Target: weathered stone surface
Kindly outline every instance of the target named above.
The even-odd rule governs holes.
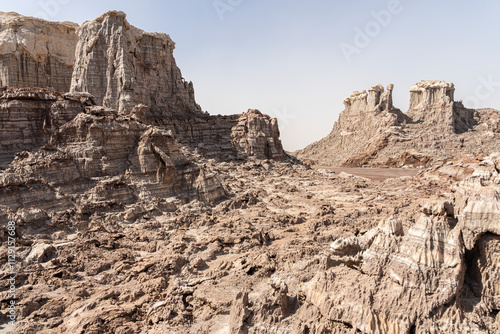
[[[435,80],[427,81],[423,80],[410,88],[410,105],[409,110],[422,110],[435,105],[454,103],[454,96],[455,88],[453,83]]]
[[[285,333],[494,333],[499,331],[499,218],[500,152],[483,158],[470,156],[433,166],[415,176],[390,175],[385,181],[305,167],[282,152],[277,121],[255,110],[232,116],[211,116],[185,106],[195,102],[177,91],[146,103],[130,98],[128,88],[118,84],[121,79],[154,83],[161,75],[130,71],[151,47],[156,54],[162,54],[155,45],[173,46],[164,38],[137,31],[126,23],[123,13],[111,12],[83,26],[80,37],[98,37],[89,49],[92,56],[78,65],[81,76],[90,86],[103,79],[101,102],[86,91],[65,93],[39,88],[2,88],[0,125],[5,165],[0,172],[0,258],[8,258],[8,236],[15,222],[17,270],[16,285],[18,321],[16,332],[23,333]],[[423,115],[415,122],[392,106],[392,84],[385,90],[379,84],[349,97],[338,130],[351,140],[334,135],[340,157],[357,164],[386,161],[428,164],[436,155],[434,150],[420,150],[437,138],[444,147],[460,138],[465,153],[478,136],[462,133],[453,116],[459,104],[453,104],[450,87],[437,83],[422,83],[415,93],[413,108]],[[476,130],[489,134],[482,150],[494,148],[495,111],[475,111]],[[131,37],[135,36],[137,56],[120,56]],[[2,299],[7,301],[9,266],[3,262]],[[101,76],[82,74],[97,64],[107,64]],[[118,51],[114,75],[105,56],[110,51]],[[148,87],[139,85],[133,90],[142,100]],[[8,309],[0,309],[0,320],[5,321]],[[364,147],[354,139],[367,140]],[[87,60],[96,62],[86,69]],[[440,130],[443,137],[432,137]],[[348,150],[359,150],[353,157]],[[417,132],[425,125],[429,131]],[[177,102],[168,99],[176,94]]]
[[[237,158],[244,158],[250,156],[254,156],[260,159],[283,159],[284,153],[279,136],[280,135],[277,120],[261,113],[257,110],[251,109],[246,113],[242,114],[238,119],[238,123],[231,129],[231,137],[233,146],[236,150],[237,154]]]
[[[300,159],[311,159],[319,164],[338,165],[345,163],[349,159],[362,160],[355,157],[369,151],[374,153],[383,149],[388,143],[389,130],[393,129],[405,121],[406,117],[400,110],[393,107],[392,100],[393,85],[391,83],[385,92],[381,85],[372,86],[368,92],[355,92],[349,97],[344,100],[345,109],[340,115],[331,132],[326,138],[310,145],[306,148],[294,154]],[[364,164],[365,161],[353,161],[348,164]],[[374,157],[370,157],[363,159],[368,160]]]
[[[200,107],[195,103],[193,85],[183,79],[180,71],[175,62],[173,55],[175,44],[168,35],[159,33],[147,33],[130,25],[127,21],[123,12],[111,11],[92,21],[86,22],[78,29],[79,40],[76,49],[76,56],[71,88],[72,92],[88,92],[94,96],[97,104],[112,108],[122,112],[130,112],[136,104],[144,104],[154,109],[159,108],[165,108],[173,112],[201,112]]]
[[[1,174],[4,181],[0,188],[4,193],[1,204],[15,208],[35,206],[58,211],[74,207],[73,201],[78,198],[77,203],[101,203],[112,202],[129,204],[139,200],[151,200],[183,192],[196,194],[197,187],[202,189],[201,199],[216,201],[225,195],[222,185],[213,181],[216,176],[205,177],[187,151],[182,149],[169,131],[144,125],[133,121],[128,117],[116,117],[112,111],[99,107],[88,107],[85,113],[81,113],[58,129],[51,138],[50,144],[56,150],[30,153],[12,163],[10,168]],[[55,196],[63,197],[55,207],[47,207],[41,204]],[[32,182],[42,193],[37,193],[38,201],[30,196],[36,193],[25,185]],[[9,175],[23,175],[10,182]],[[49,201],[54,205],[57,201]]]
[[[454,94],[455,88],[453,83],[441,81],[422,81],[410,88],[410,105],[407,114],[413,121],[419,123],[423,127],[440,127],[442,132],[447,132],[454,134],[466,132],[477,124],[476,110],[465,108],[461,102],[454,102]]]
[[[351,271],[352,280],[345,281],[344,274],[340,280],[338,268],[320,274],[304,287],[304,292],[312,304],[319,308],[324,315],[332,320],[350,323],[363,332],[370,333],[395,333],[408,332],[417,318],[426,318],[434,307],[446,304],[457,294],[465,267],[463,263],[463,247],[461,243],[459,230],[452,230],[446,221],[428,217],[421,217],[408,231],[403,237],[397,237],[402,233],[401,227],[394,229],[400,223],[391,219],[358,238],[339,239],[331,246],[334,254],[345,256],[342,249],[356,243],[358,247],[360,271]],[[353,262],[352,257],[344,257],[343,261]]]
[[[300,159],[305,159],[313,164],[339,166],[360,166],[365,165],[399,167],[407,166],[412,167],[429,166],[437,161],[446,161],[457,157],[457,151],[462,155],[469,154],[476,156],[484,156],[496,151],[500,143],[500,113],[492,109],[468,109],[460,102],[454,102],[454,84],[442,81],[423,81],[410,88],[410,108],[404,115],[392,106],[392,84],[383,94],[381,85],[374,86],[367,92],[356,92],[344,101],[346,108],[340,115],[331,132],[327,137],[294,153]]]
[[[77,37],[76,32],[78,25],[70,22],[51,22],[31,17],[27,17],[14,13],[6,13],[0,12],[0,86],[27,87],[39,87],[52,89],[61,92],[67,92],[70,88]]]
[[[47,144],[51,136],[59,126],[71,120],[80,112],[85,111],[81,103],[65,98],[59,93],[43,89],[27,89],[5,88],[0,91],[2,95],[0,98],[0,168],[5,168],[8,163],[12,161],[16,152],[21,152],[27,150],[36,150]]]
[[[464,230],[464,240],[468,249],[472,249],[478,237],[487,232],[495,233],[500,236],[500,174],[497,165],[500,160],[498,152],[486,158],[481,164],[471,175],[460,182],[456,189],[459,217],[459,223]]]

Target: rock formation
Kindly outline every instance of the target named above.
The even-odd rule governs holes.
[[[410,88],[410,105],[407,114],[413,121],[422,125],[422,127],[441,127],[442,131],[452,134],[457,134],[465,132],[473,128],[477,121],[475,117],[475,110],[465,108],[462,103],[454,101],[454,84],[442,81],[422,81]]]
[[[51,171],[51,164],[34,166],[47,182],[46,187],[60,192],[52,198],[45,196],[47,205],[40,204],[42,185],[33,180],[23,186],[31,188],[18,198],[38,200],[37,207],[0,206],[0,219],[17,221],[20,264],[19,277],[19,333],[48,330],[63,332],[93,331],[107,333],[124,331],[151,333],[177,332],[334,333],[406,333],[451,332],[494,333],[499,329],[498,260],[499,240],[495,206],[498,187],[498,154],[482,160],[463,160],[428,169],[417,176],[376,181],[272,160],[248,160],[244,163],[205,161],[191,192],[201,195],[218,183],[205,170],[211,170],[221,176],[220,183],[231,195],[214,204],[181,196],[151,199],[148,190],[158,191],[157,182],[170,175],[159,159],[168,151],[174,159],[170,162],[191,179],[186,165],[191,160],[182,147],[169,140],[169,133],[152,127],[140,136],[140,153],[132,152],[130,174],[119,178],[92,177],[86,195],[68,196],[68,210],[58,211],[47,204],[64,202],[62,191],[71,192],[71,185],[56,184],[58,174],[69,174],[61,166]],[[81,137],[70,135],[65,150],[74,155],[82,151]],[[19,163],[30,174],[30,158],[25,155]],[[11,182],[11,191],[25,191]],[[118,163],[107,167],[105,161],[102,168],[118,169]],[[102,110],[86,117],[102,117]],[[97,137],[92,137],[98,146],[103,142]],[[8,249],[2,245],[1,251],[4,256]],[[112,139],[105,150],[111,152]],[[121,130],[128,123],[119,121]],[[145,201],[133,200],[140,195]],[[21,169],[10,174],[14,178]]]
[[[453,83],[433,80],[429,81],[422,80],[422,81],[416,84],[410,88],[410,103],[409,110],[420,110],[438,105],[454,103],[454,96],[455,88]]]
[[[331,320],[348,324],[365,333],[452,332],[483,332],[486,320],[493,324],[498,308],[498,288],[494,282],[498,278],[499,272],[494,264],[497,260],[491,252],[498,247],[499,236],[498,223],[498,170],[494,167],[498,160],[498,153],[489,157],[479,164],[470,165],[475,171],[458,184],[456,200],[435,200],[425,203],[408,229],[404,229],[399,219],[391,217],[360,237],[338,238],[331,246],[332,254],[350,268],[336,266],[318,273],[314,279],[302,286],[307,302],[319,309],[323,316]],[[447,173],[451,170],[449,165],[421,176],[424,178],[434,178],[435,173]],[[494,317],[485,316],[482,325],[475,321],[484,312]],[[465,311],[470,303],[481,305],[471,311]],[[471,288],[476,296],[481,296],[479,301],[469,296]],[[463,195],[467,197],[465,209],[460,207],[464,201]],[[459,165],[455,165],[454,169],[460,169]]]
[[[75,117],[78,113],[85,112],[84,107],[97,104],[115,110],[117,114],[129,115],[142,124],[158,126],[171,131],[176,139],[210,157],[221,159],[244,159],[249,156],[261,158],[283,158],[285,154],[280,142],[277,122],[269,117],[253,111],[247,114],[226,116],[211,116],[201,112],[201,108],[195,103],[193,85],[184,81],[173,57],[174,42],[165,34],[145,32],[128,24],[122,12],[111,11],[92,21],[86,22],[77,30],[77,25],[70,23],[54,23],[32,18],[27,18],[14,13],[2,14],[2,26],[1,35],[5,37],[0,45],[0,59],[6,59],[4,72],[0,69],[1,74],[10,79],[2,81],[6,85],[21,87],[35,86],[47,89],[53,84],[58,92],[39,89],[20,89],[4,88],[1,100],[0,128],[6,129],[0,133],[0,168],[5,168],[17,152],[25,150],[37,150],[46,144],[58,128]],[[26,71],[15,76],[19,81],[13,80],[10,72],[22,68]],[[60,95],[68,90],[72,75],[71,93]],[[43,47],[34,43],[43,37]],[[61,63],[67,67],[64,71],[58,67]],[[38,78],[29,77],[34,73],[40,73]],[[57,67],[51,72],[47,65]],[[9,63],[14,59],[17,63]]]
[[[110,12],[80,27],[72,92],[50,90],[46,82],[37,87],[2,87],[0,91],[0,257],[7,259],[12,253],[12,231],[15,231],[16,327],[9,325],[10,308],[0,308],[0,331],[20,333],[349,333],[492,333],[500,331],[500,269],[500,152],[483,157],[468,156],[437,164],[414,175],[377,180],[321,169],[311,169],[286,155],[280,143],[277,121],[253,108],[239,115],[209,116],[195,104],[191,85],[184,82],[172,56],[173,44],[166,35],[145,33],[128,25],[122,12]],[[426,164],[437,156],[438,145],[466,152],[485,152],[496,148],[497,114],[494,110],[473,110],[473,123],[462,105],[453,101],[452,87],[444,83],[421,83],[412,95],[412,109],[408,116],[392,106],[392,87],[373,86],[366,92],[357,92],[345,101],[346,108],[330,135],[339,160],[355,164],[384,162]],[[12,267],[5,261],[0,264],[0,298],[8,304]],[[51,27],[48,22],[20,17],[25,26]],[[477,151],[470,149],[474,141],[482,141]],[[41,67],[46,56],[32,60]],[[433,140],[433,151],[427,145]]]
[[[7,62],[4,74],[24,64],[42,68],[47,60],[57,56],[67,64],[72,61],[76,46],[76,55],[71,92],[67,93],[67,75],[59,83],[61,92],[48,89],[50,81],[30,78],[16,82],[6,81],[25,88],[3,87],[0,92],[0,180],[1,204],[16,210],[35,207],[52,213],[79,208],[84,211],[96,206],[129,205],[137,202],[158,201],[173,195],[195,198],[206,203],[215,203],[227,195],[218,173],[202,166],[204,159],[216,159],[220,161],[243,160],[249,157],[260,159],[284,159],[285,155],[279,139],[279,132],[276,120],[255,110],[240,115],[212,116],[202,112],[195,102],[192,84],[185,83],[172,55],[174,44],[166,34],[146,33],[128,24],[124,13],[111,11],[93,21],[84,23],[78,30],[78,44],[74,38],[76,29],[74,24],[67,23],[61,24],[23,17],[16,14],[3,14],[1,34],[6,36],[1,48],[4,59],[26,59],[18,66]],[[38,33],[42,34],[45,42],[43,48],[37,47]],[[27,54],[11,54],[13,49]],[[23,87],[34,84],[41,88]]]
[[[147,33],[129,24],[125,18],[127,16],[122,12],[111,11],[90,22],[85,22],[78,30],[79,39],[76,49],[76,58],[71,87],[71,91],[78,92],[88,92],[94,96],[97,104],[116,109],[120,112],[126,111],[130,112],[135,105],[142,104],[156,108],[167,108],[172,111],[181,112],[201,112],[200,107],[195,103],[193,86],[191,82],[185,82],[179,69],[176,65],[173,55],[175,44],[168,35],[159,33]]]
[[[368,92],[356,92],[344,101],[346,107],[335,124],[331,133],[323,139],[295,153],[298,158],[317,164],[340,166],[360,166],[364,165],[397,167],[408,166],[412,167],[427,166],[438,161],[444,161],[454,158],[458,150],[461,154],[488,155],[500,145],[500,113],[492,109],[468,109],[460,102],[454,102],[454,84],[441,81],[422,81],[410,88],[410,107],[407,113],[395,112],[392,103],[392,84],[384,94],[381,85],[373,86]]]
[[[361,154],[366,151],[366,146],[373,146],[373,152],[382,149],[387,143],[386,141],[390,131],[395,131],[395,128],[404,122],[406,118],[404,114],[398,109],[394,108],[392,104],[392,98],[393,84],[389,85],[384,93],[384,87],[380,84],[372,87],[367,91],[355,92],[349,97],[344,100],[345,109],[340,115],[338,120],[329,136],[321,141],[312,144],[302,151],[297,151],[296,156],[300,159],[311,159],[320,163],[326,162],[328,164],[342,163],[351,158]],[[331,156],[326,152],[335,152],[335,156]],[[323,156],[322,160],[317,158]]]
[[[70,88],[77,37],[76,32],[78,24],[67,22],[62,23],[45,21],[37,18],[25,17],[15,13],[0,13],[0,86],[25,87],[40,87],[47,88],[61,92],[68,92]]]

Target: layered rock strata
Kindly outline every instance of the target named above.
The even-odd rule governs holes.
[[[327,137],[295,153],[298,158],[317,164],[340,166],[360,166],[364,165],[398,167],[406,166],[415,167],[429,166],[430,164],[455,158],[457,153],[486,156],[495,151],[500,143],[500,112],[492,109],[468,109],[460,102],[454,101],[454,84],[442,81],[423,81],[410,88],[410,107],[407,113],[395,113],[387,114],[388,110],[396,110],[392,106],[392,84],[384,94],[380,85],[373,86],[368,92],[356,92],[344,101],[346,108],[340,115],[331,132]]]
[[[303,150],[296,152],[296,156],[300,159],[312,159],[318,163],[325,162],[328,164],[341,164],[353,157],[364,152],[367,146],[374,146],[373,151],[381,149],[386,143],[386,139],[388,135],[388,131],[392,129],[405,121],[406,117],[400,110],[395,108],[392,104],[392,98],[393,84],[389,85],[386,92],[381,84],[370,87],[369,91],[355,92],[349,97],[344,100],[345,109],[340,115],[329,136],[322,140],[312,144]],[[317,159],[322,156],[322,159]]]
[[[390,217],[361,236],[337,239],[331,246],[332,256],[347,267],[335,265],[319,273],[302,287],[307,303],[315,307],[328,320],[350,324],[362,333],[387,333],[468,332],[487,333],[486,325],[477,319],[482,316],[494,318],[499,309],[498,258],[495,253],[499,246],[498,205],[499,173],[495,166],[499,163],[499,154],[494,154],[480,163],[470,164],[465,168],[459,165],[448,165],[422,175],[422,179],[434,179],[436,174],[460,175],[457,171],[469,169],[466,175],[456,186],[456,194],[447,199],[433,200],[423,204],[408,228],[398,218]],[[472,310],[469,305],[476,305]]]
[[[209,170],[205,170],[196,162],[209,158],[226,161],[254,157],[258,159],[280,159],[284,157],[276,121],[256,110],[251,110],[245,114],[213,119],[208,115],[194,122],[188,117],[171,118],[172,130],[167,126],[155,126],[141,122],[135,115],[118,115],[114,110],[95,105],[88,94],[62,94],[42,89],[6,89],[0,103],[3,109],[3,130],[2,155],[5,170],[0,173],[1,204],[13,209],[36,207],[51,211],[63,211],[84,203],[129,203],[163,198],[176,194],[197,198],[208,203],[216,202],[226,195],[218,175]]]
[[[193,84],[184,80],[173,56],[175,44],[168,35],[160,33],[147,33],[129,24],[126,19],[126,15],[122,12],[111,11],[90,22],[85,22],[78,30],[79,40],[76,49],[76,55],[71,87],[71,91],[78,92],[88,92],[96,98],[96,103],[123,112],[129,112],[138,104],[143,104],[153,108],[163,108],[178,112],[201,112],[200,107],[195,103]]]
[[[453,83],[441,81],[421,81],[410,88],[410,105],[407,114],[413,122],[419,123],[423,127],[441,127],[441,130],[450,134],[457,134],[466,132],[477,124],[477,117],[475,117],[476,110],[465,108],[461,102],[454,101],[454,96],[455,88]]]
[[[1,88],[0,95],[0,168],[5,168],[13,159],[17,152],[36,150],[47,144],[56,130],[65,123],[70,121],[79,113],[84,112],[84,104],[92,104],[91,97],[83,95],[66,95],[45,89]]]
[[[413,177],[396,177],[380,181],[277,161],[249,159],[242,163],[204,160],[193,154],[200,169],[193,192],[202,195],[208,193],[198,186],[200,179],[205,179],[205,190],[213,189],[210,175],[220,175],[221,183],[230,195],[214,205],[180,196],[127,203],[127,176],[118,181],[94,177],[101,184],[88,194],[95,203],[80,195],[71,199],[82,204],[61,212],[28,207],[15,210],[0,205],[0,219],[16,220],[19,267],[17,279],[19,299],[17,305],[21,316],[15,333],[93,331],[101,333],[137,332],[150,333],[248,332],[253,333],[496,333],[500,327],[498,292],[498,257],[499,237],[488,219],[472,225],[463,209],[481,193],[486,204],[495,200],[490,190],[497,190],[498,157],[463,159],[426,170]],[[157,164],[149,151],[170,152],[176,166],[190,160],[183,147],[169,140],[168,131],[149,126],[139,137],[144,151],[142,164],[145,174],[131,166],[130,176],[150,185],[158,180]],[[90,108],[89,118],[103,118],[102,124],[112,124],[103,111]],[[63,146],[79,152],[78,135]],[[484,204],[481,217],[494,217]],[[1,239],[6,241],[7,226],[2,226]],[[7,255],[6,242],[2,242],[0,254]],[[6,298],[8,287],[4,282],[1,298]],[[91,135],[100,146],[99,130]],[[117,202],[116,191],[121,191],[123,203]],[[19,163],[30,168],[25,155]],[[147,199],[147,193],[133,192]],[[113,202],[104,199],[114,193]],[[478,234],[467,236],[468,230]]]
[[[177,140],[209,158],[223,159],[243,159],[252,156],[262,159],[282,159],[285,155],[279,137],[279,132],[276,120],[253,110],[241,115],[213,116],[201,112],[201,108],[195,102],[193,85],[184,81],[173,56],[174,43],[167,34],[147,33],[129,24],[122,12],[111,11],[92,21],[85,22],[77,31],[73,23],[54,23],[28,18],[12,13],[3,15],[4,24],[2,32],[6,37],[2,44],[2,57],[11,57],[10,51],[13,47],[30,50],[35,65],[43,68],[45,60],[56,55],[65,61],[72,70],[71,93],[64,94],[33,89],[23,89],[25,96],[10,88],[4,88],[0,103],[2,110],[0,127],[6,130],[0,134],[2,140],[0,151],[0,168],[5,168],[17,152],[25,150],[36,150],[45,145],[56,129],[83,111],[83,105],[102,105],[121,115],[129,115],[140,123],[156,126],[170,131]],[[17,82],[7,81],[3,83],[24,87],[32,85],[45,88],[51,86],[44,80],[30,80]],[[35,45],[36,33],[41,33],[46,41],[46,49]],[[60,92],[68,91],[70,86],[58,85]],[[6,73],[15,66],[7,64]]]
[[[70,22],[51,22],[31,17],[27,17],[14,13],[6,13],[0,12],[0,86],[25,87],[38,87],[47,88],[61,92],[68,92],[70,88],[75,56],[75,50],[78,39],[76,32],[78,25]]]

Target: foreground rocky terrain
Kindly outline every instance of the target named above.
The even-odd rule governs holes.
[[[8,260],[10,231],[15,230],[15,298],[10,297],[12,269],[7,260],[0,263],[0,330],[15,333],[483,333],[500,332],[500,222],[500,152],[494,153],[495,133],[475,151],[468,150],[480,127],[489,126],[483,133],[496,132],[495,111],[487,110],[488,120],[452,101],[453,86],[441,82],[423,83],[412,89],[412,110],[405,115],[392,106],[392,85],[386,90],[378,86],[350,98],[337,128],[344,130],[352,113],[377,111],[374,115],[359,118],[372,132],[345,135],[378,138],[393,128],[387,146],[367,145],[355,158],[338,151],[352,165],[385,163],[386,155],[421,141],[393,139],[424,124],[430,129],[447,123],[443,141],[463,146],[464,157],[438,159],[429,153],[430,160],[394,160],[394,165],[428,166],[416,175],[373,180],[327,169],[313,169],[283,151],[277,121],[254,109],[232,116],[209,116],[196,104],[193,85],[183,79],[173,57],[173,42],[167,34],[147,33],[130,25],[122,12],[109,12],[78,27],[70,23],[52,23],[8,13],[0,15],[2,41],[11,41],[14,46],[0,47],[2,83],[9,86],[0,89],[0,257]],[[43,32],[46,46],[35,53],[32,38]],[[16,304],[17,325],[9,325],[12,299]],[[341,139],[341,144],[353,148],[357,141]],[[39,69],[36,79],[25,64]],[[72,57],[71,68],[61,57]],[[59,45],[67,33],[68,43]],[[16,76],[3,75],[11,69]]]
[[[492,333],[500,330],[498,253],[500,244],[500,222],[499,184],[500,154],[482,160],[458,161],[423,171],[417,176],[374,181],[328,170],[312,170],[297,164],[251,159],[244,163],[205,161],[206,166],[223,177],[221,183],[228,195],[216,205],[175,196],[159,201],[128,204],[107,201],[87,212],[81,208],[60,211],[35,208],[3,209],[3,219],[18,221],[20,269],[17,278],[19,285],[19,333],[349,333],[358,330],[364,333]],[[2,246],[3,257],[8,249]]]
[[[415,167],[427,167],[440,162],[445,162],[461,156],[485,156],[497,150],[500,145],[500,111],[492,109],[468,109],[459,101],[454,101],[454,84],[442,81],[423,81],[410,88],[410,108],[405,114],[393,106],[392,98],[393,84],[389,85],[386,90],[380,84],[371,87],[368,91],[356,92],[344,100],[345,108],[328,136],[294,153],[296,157],[314,165],[359,167],[364,166]]]

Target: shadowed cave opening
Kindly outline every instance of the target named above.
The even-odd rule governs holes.
[[[462,298],[464,303],[464,307],[466,312],[473,312],[474,306],[481,301],[481,295],[483,287],[482,282],[481,272],[479,267],[480,263],[480,257],[481,257],[479,245],[482,240],[485,236],[483,234],[478,240],[475,245],[473,249],[469,250],[465,250],[464,258],[466,266],[465,276],[464,277],[464,282],[462,290]]]

